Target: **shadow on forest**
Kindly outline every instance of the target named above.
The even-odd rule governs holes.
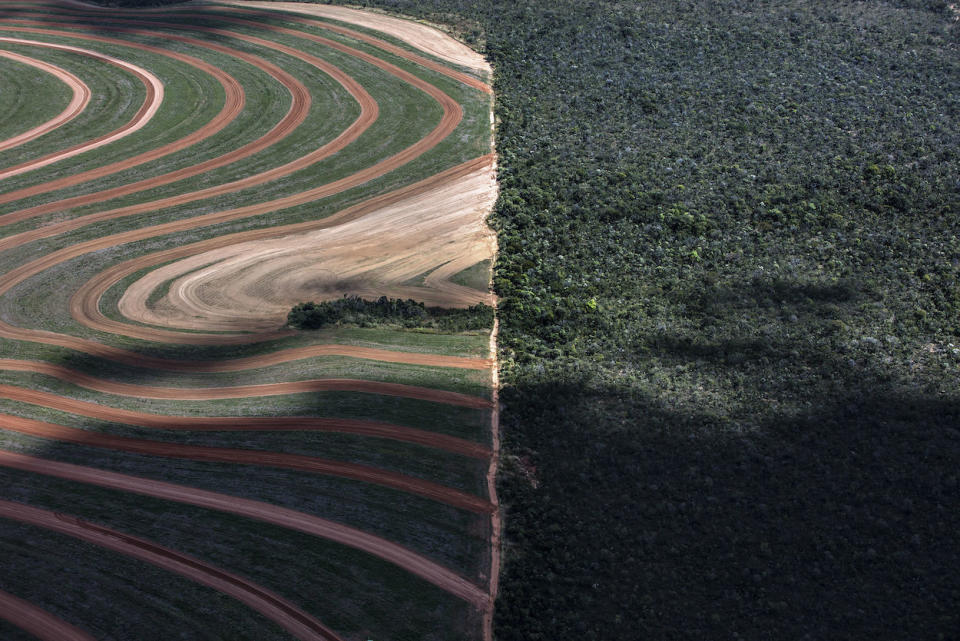
[[[539,621],[556,621],[556,630],[576,629],[584,639],[643,638],[849,639],[942,638],[943,630],[960,630],[960,616],[954,608],[960,587],[955,569],[960,566],[960,396],[931,397],[881,371],[879,354],[864,355],[851,367],[848,354],[809,354],[789,335],[732,336],[708,341],[661,334],[641,341],[648,351],[634,362],[638,370],[676,363],[738,388],[718,390],[748,401],[742,408],[730,400],[726,414],[714,407],[697,408],[675,391],[632,380],[599,383],[571,381],[565,373],[542,374],[503,390],[502,432],[507,449],[519,455],[505,461],[500,497],[508,507],[508,536],[528,553],[508,562],[497,615],[500,638],[507,641],[530,611],[540,610]],[[812,317],[824,306],[857,302],[859,295],[853,286],[817,288],[802,284],[758,283],[689,304],[692,315],[713,314],[729,329],[739,312],[774,290],[779,300],[808,306]]]

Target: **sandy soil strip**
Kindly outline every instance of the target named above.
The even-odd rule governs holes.
[[[352,23],[388,34],[436,57],[478,72],[489,73],[490,68],[484,57],[457,40],[439,30],[420,23],[386,15],[331,5],[308,4],[293,2],[235,2],[226,3],[244,7],[252,7],[295,12]]]
[[[371,63],[384,68],[390,68],[394,74],[423,90],[437,100],[445,110],[439,124],[424,138],[390,157],[351,175],[304,192],[262,203],[115,234],[65,248],[13,270],[4,275],[0,289],[0,294],[31,275],[65,260],[93,251],[151,237],[266,213],[306,203],[338,193],[383,175],[411,161],[435,146],[454,130],[462,118],[462,110],[458,103],[435,87],[400,69],[362,52],[337,44],[336,48],[354,51],[358,57],[370,59]],[[75,297],[77,307],[73,313],[83,316],[83,310],[99,316],[95,301],[88,301],[85,309],[81,297]],[[211,341],[229,344],[237,344],[251,341],[251,337],[225,337],[216,335]],[[178,332],[165,332],[159,340],[176,339]],[[4,324],[0,331],[0,335],[10,336],[11,326]],[[267,340],[287,334],[277,334],[265,337],[253,337],[252,340]],[[43,342],[50,342],[51,334],[43,331]],[[129,326],[118,324],[121,329]]]
[[[488,94],[492,94],[492,87],[471,75],[456,71],[451,68],[410,52],[402,48],[360,32],[327,22],[283,16],[288,21],[309,26],[314,26],[345,35],[350,37],[373,45],[383,50],[416,63]],[[229,11],[235,11],[239,13],[257,15],[261,12],[255,12],[245,8],[256,4],[248,2],[228,2],[236,7],[224,8]],[[286,4],[294,5],[299,8],[285,10],[301,13],[311,13],[309,9],[320,5],[297,3],[271,3],[269,5]],[[488,77],[492,75],[492,70],[486,61],[480,56],[480,61],[474,70],[484,72]],[[346,9],[331,6],[327,8]]]
[[[69,71],[44,61],[31,58],[9,51],[0,50],[0,56],[31,66],[54,76],[70,88],[72,95],[71,100],[61,113],[46,122],[10,138],[0,142],[0,151],[4,151],[18,146],[35,139],[65,124],[84,111],[89,102],[91,95],[89,87],[80,79]]]
[[[106,421],[154,429],[166,430],[234,432],[245,431],[269,432],[280,431],[313,431],[345,433],[412,443],[478,459],[489,459],[491,450],[479,443],[440,433],[377,421],[306,416],[248,416],[201,417],[152,414],[117,408],[73,399],[45,392],[0,383],[0,398],[12,400]]]
[[[496,198],[495,179],[490,165],[341,225],[307,233],[236,244],[197,254],[154,270],[128,287],[118,304],[121,314],[137,322],[186,329],[268,331],[284,325],[289,308],[301,301],[335,299],[346,293],[372,298],[382,295],[419,300],[433,306],[456,307],[492,302],[491,294],[450,282],[449,277],[494,255],[494,238],[484,221]],[[156,306],[146,304],[153,291],[171,280],[168,293]],[[429,273],[422,284],[409,284],[423,273]]]
[[[12,167],[0,172],[0,180],[2,180],[41,168],[117,141],[138,131],[148,124],[159,109],[164,97],[164,88],[162,82],[155,75],[140,67],[120,59],[83,48],[11,37],[0,37],[0,42],[23,44],[74,53],[106,62],[131,73],[143,83],[146,89],[146,97],[143,105],[129,122],[112,132],[92,140]]]
[[[5,620],[35,637],[41,641],[96,641],[94,637],[38,607],[6,592],[0,591],[0,618]]]
[[[392,542],[345,525],[293,510],[258,501],[240,498],[209,491],[87,467],[37,458],[0,450],[0,465],[12,468],[177,502],[251,518],[333,541],[378,557],[420,577],[448,592],[481,608],[486,606],[488,597],[484,591],[467,579],[432,561]]]
[[[354,141],[376,121],[379,112],[377,103],[362,86],[335,66],[321,59],[280,44],[243,34],[220,30],[187,26],[183,28],[219,36],[230,37],[273,48],[302,60],[322,71],[343,86],[360,105],[361,113],[355,121],[332,141],[284,165],[227,183],[158,200],[81,217],[4,238],[0,251],[13,244],[49,237],[96,222],[170,207],[230,193],[281,178],[306,167],[338,152]],[[286,72],[261,58],[233,50],[233,56],[259,67],[286,87],[293,97],[293,105],[282,121],[264,136],[246,145],[209,160],[161,175],[100,191],[27,208],[0,217],[0,224],[8,224],[45,214],[109,200],[205,173],[251,156],[286,138],[303,122],[309,112],[310,96],[305,87]],[[151,24],[143,21],[129,21],[138,24]]]
[[[112,44],[145,51],[177,60],[198,68],[219,81],[226,95],[224,107],[213,119],[200,128],[181,139],[135,156],[111,164],[0,195],[0,204],[5,203],[71,186],[125,170],[165,156],[190,146],[222,130],[240,114],[245,103],[245,96],[242,88],[236,80],[216,67],[196,58],[157,47],[99,36],[70,33],[69,38]],[[64,32],[6,24],[0,27],[0,31],[11,31],[50,36],[63,36]],[[85,152],[108,143],[98,139],[83,144]],[[39,24],[32,21],[7,20],[6,23]],[[148,98],[157,89],[148,87]],[[0,219],[0,224],[6,224],[13,221]],[[162,100],[162,85],[160,85],[160,97]],[[154,108],[160,107],[158,100]],[[202,47],[202,41],[195,42]],[[0,174],[1,179],[7,174]]]
[[[490,85],[469,74],[461,72],[375,37],[325,21],[292,17],[280,11],[325,17],[319,14],[326,9],[340,10],[368,17],[376,14],[339,7],[300,3],[232,2],[211,6],[217,11],[231,11],[256,17],[262,15],[264,10],[272,10],[275,15],[291,22],[317,27],[345,35],[372,45],[454,79],[466,85],[487,93],[493,93]],[[460,49],[463,55],[448,61],[471,69],[488,77],[492,76],[492,69],[482,56],[462,43],[438,30],[416,22],[378,14],[382,18],[396,22],[401,29],[411,26],[423,27],[434,32],[423,38],[415,36],[409,39],[398,38],[419,49],[442,59],[448,58],[436,54],[435,43],[442,42],[451,49]],[[103,14],[105,7],[64,0],[60,5],[63,11],[75,11],[80,14]],[[205,14],[190,13],[198,7],[208,7],[212,5],[188,2],[163,8],[167,11],[174,11],[178,17],[201,17]],[[146,7],[123,13],[129,17],[148,12]],[[334,19],[344,22],[359,23],[345,15]],[[262,28],[269,26],[252,19],[247,23]],[[470,64],[460,63],[465,58],[473,58]],[[116,13],[116,9],[110,9],[111,13]],[[67,6],[76,7],[68,10]]]
[[[480,497],[418,478],[369,466],[302,455],[250,449],[198,446],[117,436],[38,421],[0,413],[0,430],[13,431],[42,438],[157,457],[249,465],[286,469],[321,475],[335,476],[377,485],[420,496],[458,508],[478,513],[490,513],[493,509],[490,503]]]
[[[214,238],[188,246],[184,255],[189,255],[199,249],[209,249],[237,242],[320,228],[354,219],[393,202],[450,180],[454,176],[469,173],[492,162],[492,157],[485,156],[452,168],[407,187],[376,197],[321,220],[280,227],[255,230]],[[106,358],[135,366],[172,369],[179,371],[192,371],[191,363],[145,357],[137,353],[88,340],[47,331],[18,328],[0,320],[0,337],[37,342],[65,347],[94,356]],[[103,239],[69,247],[14,269],[0,277],[0,295],[27,278],[76,255],[112,246],[116,241],[116,235]],[[185,248],[174,248],[163,252],[135,259],[133,271],[140,269],[136,261],[142,261],[146,267],[180,257],[177,252],[183,252]],[[269,340],[289,333],[275,333],[271,335],[259,335],[234,337],[217,335],[217,340],[230,339],[237,343]],[[179,226],[190,227],[197,219],[189,219],[161,226],[175,232]],[[124,233],[120,235],[134,239],[140,234],[149,237],[153,228]],[[109,270],[100,276],[110,287],[115,270]],[[94,293],[92,310],[88,308],[86,312],[99,314],[96,304],[99,295]],[[123,271],[132,265],[129,261],[118,266],[121,274],[118,278],[123,278]],[[96,279],[87,284],[92,288],[100,287]],[[122,329],[129,326],[117,323]],[[296,357],[303,358],[301,351]]]
[[[200,251],[222,248],[243,241],[266,239],[289,233],[328,228],[355,220],[489,166],[492,162],[492,156],[485,156],[467,162],[435,175],[413,185],[368,200],[323,219],[220,236],[203,241],[141,256],[115,265],[100,273],[80,287],[71,299],[70,308],[72,317],[82,324],[102,331],[154,341],[178,344],[229,345],[266,341],[290,335],[290,331],[282,330],[257,334],[190,334],[163,329],[133,325],[107,318],[99,309],[99,301],[105,291],[127,276],[143,269],[195,254]],[[117,244],[117,237],[137,239],[139,235],[154,235],[150,230],[156,228],[147,228],[90,241],[60,250],[13,270],[0,279],[0,294],[4,293],[14,284],[67,258]],[[18,330],[0,321],[0,336],[10,336],[19,331],[21,336],[41,333],[34,330]],[[50,342],[53,336],[43,332],[43,342]],[[174,223],[191,224],[196,218]],[[157,227],[167,227],[175,224],[165,224]],[[232,218],[233,212],[224,212]]]
[[[343,641],[340,637],[313,617],[276,594],[239,576],[222,570],[195,558],[156,544],[148,540],[130,535],[64,514],[43,510],[19,503],[0,500],[0,518],[6,518],[77,538],[121,554],[133,557],[212,588],[236,599],[273,621],[302,641]]]
[[[52,376],[83,388],[114,395],[163,400],[211,400],[333,391],[356,392],[402,397],[476,409],[488,409],[491,405],[490,400],[464,394],[409,385],[350,379],[317,379],[293,382],[238,386],[190,388],[144,386],[101,379],[58,365],[41,361],[27,361],[12,359],[0,359],[0,370],[32,372]]]

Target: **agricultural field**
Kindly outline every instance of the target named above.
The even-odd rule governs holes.
[[[157,10],[110,9],[64,0],[0,3],[0,487],[0,639],[99,640],[199,639],[404,640],[491,639],[500,525],[495,485],[497,405],[489,283],[496,241],[485,222],[497,196],[492,148],[492,71],[480,55],[431,27],[378,14],[305,5],[267,7],[262,3],[193,3]],[[302,332],[287,325],[288,311],[298,303],[346,297],[414,299],[447,316],[428,326],[359,320]],[[463,324],[473,309],[484,311],[482,324]]]

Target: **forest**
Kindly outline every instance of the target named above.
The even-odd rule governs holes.
[[[500,195],[492,221],[501,243],[493,281],[499,301],[503,459],[498,488],[506,511],[503,573],[494,627],[499,641],[650,639],[949,639],[960,629],[960,471],[960,239],[960,22],[945,1],[678,0],[366,0],[357,4],[416,16],[447,27],[486,54],[494,65]]]

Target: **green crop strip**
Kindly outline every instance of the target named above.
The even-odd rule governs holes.
[[[87,41],[70,34],[93,33],[126,42],[166,48],[205,61],[235,79],[245,91],[245,106],[224,129],[190,148],[92,180],[0,206],[0,215],[49,204],[49,212],[4,227],[6,237],[87,215],[187,194],[278,168],[335,138],[361,114],[357,103],[339,83],[306,62],[243,39],[246,34],[288,46],[336,65],[368,91],[379,107],[379,117],[344,150],[281,177],[237,191],[95,223],[11,247],[0,255],[0,271],[7,272],[52,252],[115,234],[282,198],[352,175],[417,144],[441,122],[441,107],[428,94],[368,62],[300,36],[273,32],[269,25],[315,34],[381,59],[435,86],[462,106],[463,119],[447,137],[407,163],[373,179],[309,203],[282,207],[272,212],[109,247],[55,265],[19,283],[2,297],[2,319],[11,325],[57,332],[179,360],[226,360],[327,343],[429,354],[487,358],[487,333],[444,334],[386,328],[342,328],[299,334],[266,343],[235,346],[170,346],[89,329],[69,317],[68,302],[80,286],[113,263],[238,232],[313,221],[489,153],[489,96],[370,44],[326,29],[320,20],[309,27],[273,14],[258,13],[259,26],[234,22],[250,16],[206,9],[206,18],[142,15],[135,34],[111,30],[113,16],[84,19],[81,11],[40,6],[5,10],[6,18],[68,25],[41,39],[100,51],[146,68],[164,83],[166,98],[155,116],[143,129],[102,149],[57,163],[58,173],[71,174],[112,163],[176,141],[206,125],[222,109],[226,95],[209,75],[186,64],[123,45]],[[296,532],[211,511],[0,467],[0,480],[16,500],[84,518],[172,547],[249,578],[284,595],[346,637],[408,640],[477,639],[482,614],[460,599],[374,557]],[[372,483],[265,466],[155,457],[59,441],[0,430],[0,448],[246,497],[324,517],[388,539],[460,573],[482,587],[488,578],[490,517]],[[335,432],[154,430],[86,417],[32,403],[0,400],[2,412],[96,434],[174,444],[308,456],[367,466],[437,483],[482,499],[487,495],[487,461],[400,441]],[[183,416],[303,416],[381,421],[489,444],[491,412],[369,393],[330,392],[208,401],[160,401],[92,392],[45,375],[0,370],[0,382],[122,409]],[[321,356],[235,372],[187,375],[115,364],[44,343],[0,340],[0,357],[59,364],[104,380],[176,388],[282,383],[322,378],[352,378],[414,385],[490,398],[490,371],[402,364],[343,356]],[[233,56],[169,38],[174,33],[268,59],[302,83],[312,100],[304,122],[270,147],[199,175],[90,204],[57,208],[52,203],[158,176],[216,158],[260,138],[281,121],[292,103],[287,90],[263,71]],[[198,603],[220,609],[224,598],[208,599],[203,588],[172,592],[159,590],[142,607],[128,601],[124,617],[186,621],[200,632],[230,636],[230,628],[197,619]],[[101,595],[123,593],[123,581],[110,592],[102,582],[111,575],[142,576],[148,584],[176,585],[160,573],[129,572],[130,560],[102,551],[74,553],[88,568],[70,572],[70,579],[100,581]],[[51,595],[29,586],[47,579],[58,560],[43,564],[14,544],[6,548],[37,572],[22,571],[10,584],[40,605],[49,604]],[[95,95],[109,95],[109,66],[60,52],[40,52],[90,83]],[[123,290],[150,268],[126,277],[105,292],[100,304],[107,317],[122,320],[116,307]],[[79,617],[102,638],[124,638],[124,627],[110,627],[98,614]],[[4,183],[9,190],[41,184],[51,173],[37,170]],[[100,111],[103,132],[116,127],[127,111]],[[60,611],[66,620],[82,600],[72,585]],[[65,537],[42,532],[35,549],[61,545]],[[33,534],[35,529],[13,525],[7,542]],[[250,638],[284,638],[265,627]],[[224,31],[209,35],[188,27],[206,25]],[[391,37],[382,38],[408,51],[412,48]],[[76,141],[91,130],[77,125]],[[221,609],[233,617],[236,604]]]
[[[213,625],[218,630],[216,638],[223,640],[251,634],[266,641],[290,641],[291,637],[276,625],[237,601],[187,579],[145,563],[86,543],[71,537],[0,518],[0,549],[6,570],[0,577],[0,589],[10,592],[79,627],[91,631],[100,641],[119,641],[132,638],[144,641],[161,641],[169,638],[170,629],[158,629],[157,622],[174,617],[180,630],[194,630]],[[129,617],[116,617],[119,608],[135,614]],[[32,576],[37,579],[27,584],[17,577]],[[4,635],[5,640],[20,637]],[[151,586],[146,595],[143,587]]]
[[[6,140],[45,122],[56,116],[66,108],[71,98],[71,91],[63,82],[46,72],[21,62],[0,57],[0,137],[0,141]]]

